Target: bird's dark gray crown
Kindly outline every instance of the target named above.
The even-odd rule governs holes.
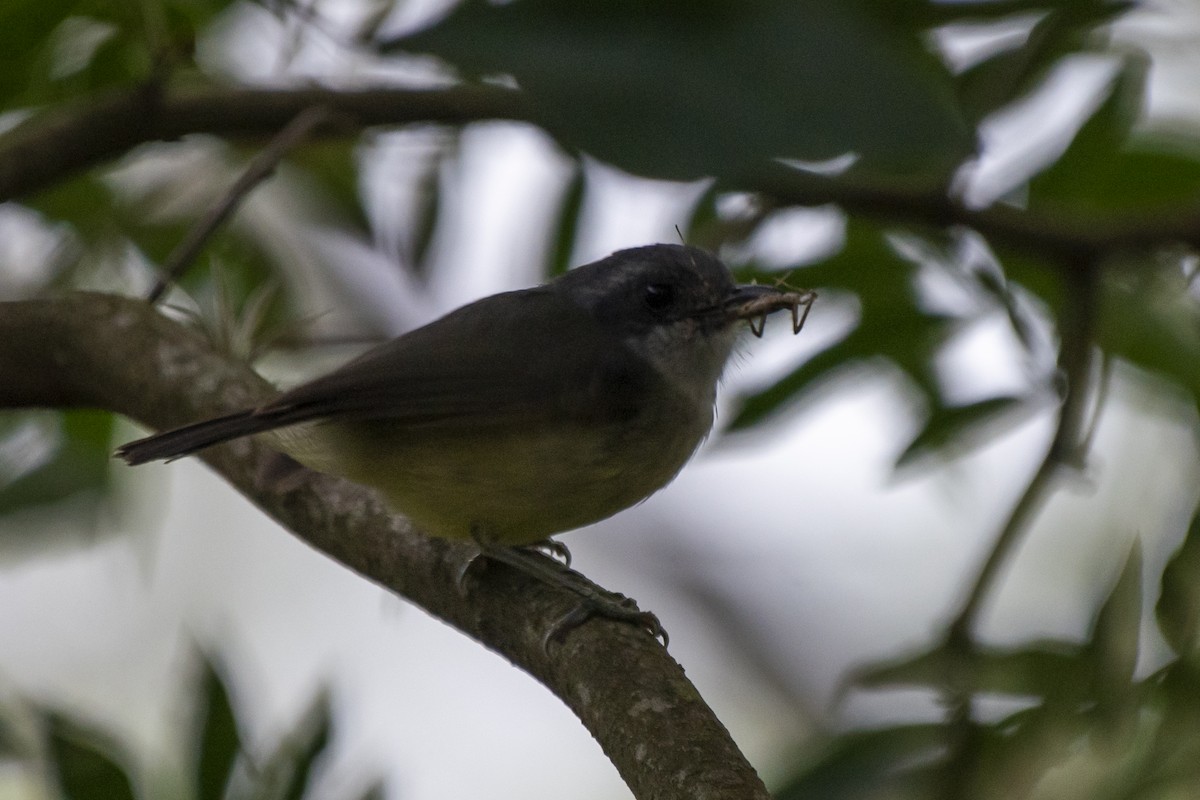
[[[734,289],[732,277],[723,263],[702,249],[683,245],[657,244],[618,251],[603,259],[574,269],[550,285],[591,312],[599,321],[612,329],[634,332],[689,317],[700,318],[706,311],[718,308]]]

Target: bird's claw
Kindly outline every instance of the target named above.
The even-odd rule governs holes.
[[[661,640],[665,649],[669,643],[669,636],[656,615],[651,612],[640,610],[633,599],[618,595],[608,599],[585,597],[568,612],[551,626],[543,639],[543,650],[548,652],[551,644],[561,644],[569,633],[593,617],[597,616],[637,625],[650,634],[653,638]]]

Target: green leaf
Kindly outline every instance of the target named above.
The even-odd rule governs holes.
[[[555,277],[566,273],[570,266],[581,218],[587,187],[586,174],[582,164],[576,161],[570,178],[566,186],[559,204],[557,222],[552,228],[553,234],[546,273],[547,277]]]
[[[865,5],[807,0],[745,0],[739,3],[698,0],[526,0],[500,5],[468,0],[435,27],[383,46],[385,51],[433,52],[472,74],[512,74],[534,102],[540,121],[570,149],[579,149],[633,173],[677,179],[714,175],[733,179],[751,174],[776,157],[820,160],[857,152],[863,171],[939,184],[975,149],[975,138],[955,106],[948,73],[912,31],[892,24]]]
[[[978,648],[967,655],[942,647],[897,661],[870,666],[853,673],[847,681],[847,687],[876,688],[920,687],[940,689],[953,682],[956,687],[975,693],[986,692],[1009,695],[1054,698],[1081,696],[1087,689],[1087,677],[1092,673],[1080,647],[1053,640],[1031,643],[1019,648]]]
[[[978,785],[1000,788],[999,793],[990,796],[1013,797],[1028,797],[1049,770],[1063,767],[1063,763],[1078,753],[1091,728],[1091,722],[1085,710],[1075,704],[1061,703],[1052,699],[1031,708],[1021,710],[991,725],[981,726]]]
[[[117,748],[107,735],[70,720],[60,715],[51,713],[46,715],[49,742],[48,755],[51,767],[56,774],[64,800],[133,800],[135,796],[131,779],[116,757]]]
[[[108,489],[114,418],[110,412],[73,410],[58,413],[38,412],[37,418],[48,422],[57,442],[50,458],[0,486],[0,515],[32,506],[55,503],[85,493],[92,493],[98,500]],[[32,419],[34,415],[20,415],[14,419]]]
[[[47,58],[39,62],[38,55],[48,47],[51,34],[78,4],[78,0],[8,0],[0,5],[0,108],[10,109],[21,104],[18,99],[31,85],[49,78],[43,74],[38,81],[34,77],[45,71]]]
[[[307,143],[289,154],[287,162],[305,171],[319,189],[320,200],[328,204],[344,224],[364,234],[370,231],[370,222],[364,207],[359,182],[360,174],[356,140],[349,138],[344,140],[329,139]]]
[[[115,86],[127,86],[147,79],[153,67],[152,48],[137,7],[128,3],[114,3],[103,0],[77,0],[66,3],[44,3],[58,10],[56,18],[47,19],[38,14],[30,15],[33,23],[27,34],[30,38],[14,45],[21,62],[13,65],[24,80],[16,85],[0,80],[0,107],[40,106]],[[15,0],[17,6],[28,6],[23,0]],[[0,15],[0,28],[4,27],[4,18]],[[19,29],[25,24],[24,20],[16,24]],[[0,45],[6,37],[0,33]]]
[[[854,800],[874,796],[874,792],[884,789],[894,792],[900,783],[899,774],[927,760],[944,746],[948,735],[944,725],[917,724],[848,733],[835,738],[818,758],[772,793],[776,800],[804,800],[811,797],[826,800]]]
[[[1033,398],[1020,396],[1000,396],[958,407],[939,407],[934,409],[922,430],[913,439],[896,460],[895,469],[901,469],[934,457],[944,458],[954,456],[985,440],[993,438],[1000,430],[1010,428],[1030,418],[1040,406]]]
[[[313,768],[317,760],[324,752],[330,740],[332,720],[328,693],[322,690],[316,696],[295,727],[283,740],[266,762],[258,781],[260,795],[285,800],[301,800],[310,781]]]
[[[1139,651],[1142,610],[1142,551],[1140,539],[1134,542],[1119,577],[1096,616],[1088,648],[1094,661],[1097,698],[1104,699],[1110,697],[1124,697],[1131,689]]]
[[[1162,574],[1160,595],[1155,607],[1156,620],[1165,640],[1177,654],[1186,658],[1195,657],[1200,633],[1200,514],[1194,516],[1184,541],[1168,562]]]
[[[238,756],[242,750],[239,729],[226,686],[212,663],[206,660],[196,698],[203,707],[199,728],[196,734],[196,797],[200,800],[219,800],[223,798]]]
[[[1076,52],[1094,50],[1097,42],[1096,27],[1108,23],[1136,5],[1132,2],[1073,2],[1045,8],[1043,16],[1034,24],[1025,41],[1018,47],[1002,51],[967,69],[956,78],[960,97],[971,118],[977,121],[1030,92],[1063,57]]]
[[[323,695],[319,701],[320,705],[315,707],[317,715],[308,720],[309,729],[295,744],[293,755],[293,764],[290,779],[282,796],[284,800],[301,800],[310,782],[313,768],[317,760],[324,752],[330,741],[331,729],[331,718],[327,695]]]
[[[115,207],[117,201],[109,187],[94,174],[88,173],[73,179],[56,184],[23,201],[24,205],[39,212],[51,221],[67,223],[88,244],[111,239],[119,230]]]
[[[1151,707],[1161,715],[1161,721],[1154,733],[1151,749],[1146,761],[1153,766],[1157,779],[1189,779],[1194,782],[1200,775],[1200,738],[1194,734],[1200,727],[1200,674],[1194,660],[1179,659],[1160,672],[1158,681],[1152,683],[1154,691],[1151,697]],[[1178,796],[1192,796],[1184,792]]]
[[[1067,209],[1074,213],[1101,215],[1114,212],[1137,211],[1145,213],[1174,211],[1182,204],[1193,204],[1200,199],[1200,144],[1195,138],[1134,136],[1131,132],[1143,109],[1147,65],[1131,56],[1106,100],[1079,131],[1071,145],[1059,160],[1032,180],[1029,187],[1029,207],[1034,210],[1052,212]]]
[[[1123,358],[1138,366],[1164,376],[1190,392],[1193,398],[1200,398],[1200,306],[1189,290],[1187,278],[1177,264],[1163,264],[1147,259],[1113,266],[1102,275],[1099,288],[1100,295],[1096,335],[1099,345],[1110,354]]]

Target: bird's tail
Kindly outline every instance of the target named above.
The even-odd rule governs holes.
[[[128,443],[118,448],[115,454],[132,466],[156,460],[179,458],[220,443],[244,436],[265,432],[286,423],[273,416],[258,414],[253,408],[227,415],[191,424]]]

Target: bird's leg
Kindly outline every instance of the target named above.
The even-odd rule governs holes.
[[[593,583],[580,573],[569,568],[569,553],[564,546],[550,540],[527,547],[516,547],[497,544],[477,530],[471,535],[480,549],[480,556],[503,563],[543,583],[569,591],[580,597],[580,603],[551,626],[542,643],[547,650],[551,642],[562,641],[569,632],[595,615],[635,624],[662,640],[665,647],[668,641],[667,633],[653,613],[640,610],[634,600],[623,595],[606,590]],[[473,559],[460,574],[460,586],[473,563]],[[545,553],[546,549],[563,557],[563,562]]]

